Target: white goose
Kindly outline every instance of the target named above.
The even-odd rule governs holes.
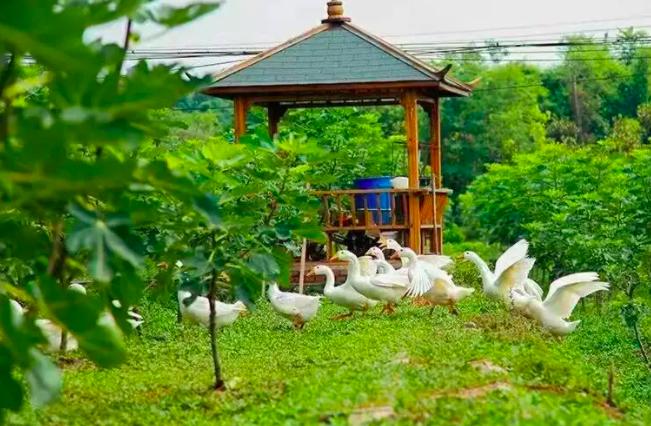
[[[273,309],[282,316],[291,319],[295,328],[300,329],[304,327],[305,323],[312,319],[316,314],[320,306],[320,296],[311,296],[281,291],[276,283],[272,283],[268,289],[268,296]]]
[[[511,291],[515,288],[521,288],[528,294],[541,294],[542,290],[531,280],[527,279],[529,273],[533,266],[535,260],[527,257],[528,243],[526,240],[520,240],[501,255],[496,262],[495,267],[495,271],[491,272],[487,264],[475,253],[467,250],[464,254],[464,258],[474,263],[479,270],[482,280],[484,293],[490,297],[501,300],[510,306],[511,302]]]
[[[439,276],[433,281],[433,285],[431,289],[422,296],[432,307],[430,314],[431,314],[436,306],[447,306],[451,314],[458,316],[459,312],[456,306],[459,302],[472,294],[476,290],[473,288],[468,288],[455,285],[451,276],[444,271],[440,271]]]
[[[370,299],[357,292],[348,281],[339,286],[335,287],[335,277],[334,273],[330,267],[323,265],[317,265],[307,275],[314,275],[325,276],[326,280],[324,290],[325,297],[338,305],[348,309],[349,313],[336,316],[331,319],[340,319],[352,317],[355,311],[360,311],[365,312],[369,309],[375,306],[379,302]]]
[[[36,326],[40,329],[47,342],[46,346],[48,351],[55,352],[60,350],[63,336],[63,330],[59,325],[48,319],[37,319],[35,322]],[[105,312],[100,315],[97,325],[108,327],[119,333],[114,317],[110,312]],[[144,322],[142,317],[131,309],[127,311],[128,316],[127,320],[135,330]],[[79,348],[78,340],[71,334],[66,332],[66,340],[65,351],[73,351]],[[74,283],[68,286],[68,291],[70,291],[85,295],[88,294],[84,286],[78,283]],[[120,302],[116,300],[112,302],[115,307],[120,308]]]
[[[398,274],[393,274],[377,275],[373,277],[362,276],[360,270],[360,264],[358,259],[352,252],[345,250],[341,250],[332,258],[348,262],[348,281],[356,291],[370,299],[385,302],[382,313],[392,314],[395,310],[395,306],[401,299],[407,291],[409,283],[408,277]]]
[[[408,262],[408,270],[409,288],[408,295],[414,297],[419,297],[430,291],[435,280],[441,279],[445,280],[450,276],[441,269],[435,266],[431,263],[420,259],[418,255],[411,249],[406,247],[402,247],[393,255],[406,258]]]
[[[210,311],[209,301],[208,297],[198,296],[192,299],[192,293],[185,290],[178,290],[177,297],[182,318],[209,328],[210,320]],[[215,323],[217,328],[220,328],[231,325],[242,315],[247,314],[247,307],[243,302],[238,301],[233,304],[229,304],[218,301],[215,301]]]
[[[48,351],[53,352],[60,351],[63,338],[63,331],[61,327],[49,319],[38,319],[34,322],[46,339],[46,347]],[[79,345],[77,340],[70,333],[66,333],[66,340],[65,351],[74,351],[78,349]],[[68,286],[68,291],[79,293],[85,295],[87,294],[85,287],[79,284],[75,283]]]
[[[366,253],[366,255],[373,257],[377,266],[378,273],[383,274],[390,274],[398,272],[405,275],[409,272],[407,268],[401,268],[400,270],[396,270],[392,264],[387,261],[383,252],[379,247],[374,246],[369,249]]]
[[[571,315],[576,305],[580,299],[598,291],[608,291],[610,283],[598,281],[598,275],[592,271],[586,273],[577,273],[560,278],[551,283],[548,294],[544,301],[539,300],[536,296],[527,294],[521,289],[514,290],[512,295],[514,307],[525,315],[538,321],[543,327],[556,336],[564,336],[574,331],[581,321],[566,321]]]
[[[417,258],[420,260],[430,264],[435,267],[440,269],[444,269],[452,265],[453,261],[449,256],[441,255],[417,255]],[[380,243],[383,248],[394,250],[395,252],[399,252],[402,247],[396,240],[392,239],[382,239]],[[403,262],[403,267],[398,270],[397,272],[406,273],[408,266],[408,259],[404,257],[401,257],[401,261]]]
[[[377,262],[370,256],[362,256],[358,258],[360,263],[360,271],[363,276],[376,276],[379,272],[379,266]]]

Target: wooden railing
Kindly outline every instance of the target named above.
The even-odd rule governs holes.
[[[324,229],[329,238],[327,247],[328,255],[332,253],[332,233],[354,231],[373,231],[377,232],[398,231],[408,238],[408,233],[410,228],[409,217],[409,198],[416,197],[419,201],[421,222],[419,227],[423,236],[420,251],[440,252],[442,247],[442,233],[443,213],[450,191],[445,189],[436,190],[436,197],[432,197],[433,191],[430,187],[419,189],[405,189],[341,190],[317,191],[312,193],[321,199]]]

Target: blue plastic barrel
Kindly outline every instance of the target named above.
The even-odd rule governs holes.
[[[355,180],[354,185],[356,189],[368,190],[381,189],[392,189],[391,177],[387,176],[374,177],[364,178]],[[365,195],[357,195],[355,198],[356,209],[358,210],[358,216],[363,215],[364,205],[364,200],[366,197],[366,206],[371,212],[374,221],[377,225],[379,223],[378,210],[378,195],[373,193]],[[391,193],[381,193],[379,197],[379,206],[382,216],[382,224],[388,224],[391,220]]]

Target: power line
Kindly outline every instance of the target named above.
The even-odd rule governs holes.
[[[631,19],[642,19],[651,18],[651,15],[636,15],[623,18],[614,18],[580,21],[569,21],[558,23],[549,23],[529,25],[524,25],[505,27],[496,27],[479,29],[450,31],[444,31],[420,33],[403,34],[385,35],[385,37],[401,37],[422,36],[456,34],[478,33],[492,31],[501,31],[536,28],[545,28],[583,24],[627,21]]]

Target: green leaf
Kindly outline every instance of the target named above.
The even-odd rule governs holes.
[[[60,372],[53,362],[46,356],[34,349],[30,352],[32,365],[27,371],[25,375],[30,388],[30,400],[32,405],[36,408],[42,407],[52,401],[59,395],[62,385],[62,377]]]
[[[169,6],[162,6],[155,12],[148,14],[149,19],[161,25],[168,27],[173,27],[185,24],[217,9],[220,5],[220,3],[194,3],[184,7],[176,8]]]
[[[280,273],[280,269],[278,264],[273,256],[268,254],[262,254],[259,253],[251,255],[247,264],[249,268],[266,278],[274,278]]]
[[[0,368],[0,383],[3,383],[0,387],[0,413],[4,408],[15,412],[20,410],[23,400],[23,391],[20,383],[12,376],[10,371]]]
[[[206,218],[213,227],[220,228],[223,226],[223,222],[220,216],[220,213],[218,205],[219,203],[217,196],[207,195],[202,196],[194,198],[193,203],[195,209]]]
[[[124,362],[126,358],[126,348],[122,336],[119,331],[114,325],[104,324],[99,324],[94,329],[84,333],[76,335],[78,339],[80,348],[96,363],[105,368],[110,368],[115,367]]]
[[[110,281],[113,275],[109,254],[114,255],[128,262],[134,267],[138,268],[142,266],[143,258],[133,250],[117,232],[131,223],[125,215],[116,215],[110,216],[105,220],[100,219],[95,213],[84,209],[80,206],[74,204],[68,209],[79,221],[72,229],[66,241],[68,249],[72,252],[77,252],[83,249],[90,251],[89,271],[96,280],[104,282]]]
[[[80,347],[94,362],[103,367],[112,367],[124,361],[126,352],[119,331],[111,321],[107,321],[107,308],[97,296],[81,294],[67,289],[63,289],[53,280],[48,276],[42,276],[39,280],[40,288],[48,310],[54,319],[72,333],[78,341]]]

